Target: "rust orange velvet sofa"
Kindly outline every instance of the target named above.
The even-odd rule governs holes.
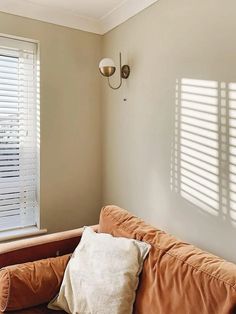
[[[99,225],[93,227],[96,231],[141,240],[150,243],[152,248],[144,264],[134,306],[134,314],[236,314],[236,265],[201,250],[189,244],[181,242],[174,237],[147,224],[127,211],[115,206],[106,206],[101,210]],[[42,259],[71,253],[79,243],[82,232],[82,228],[74,230],[18,241],[0,245],[0,268],[9,265]],[[40,305],[34,308],[13,312],[20,314],[65,313],[46,309],[46,305]]]

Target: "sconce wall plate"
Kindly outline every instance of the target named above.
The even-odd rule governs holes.
[[[102,75],[108,78],[108,83],[111,88],[115,90],[120,88],[122,84],[122,79],[126,79],[129,77],[130,73],[130,68],[128,65],[124,65],[122,66],[121,56],[121,52],[119,55],[120,63],[119,61],[120,73],[120,82],[118,86],[116,87],[112,86],[110,82],[109,78],[115,73],[116,69],[115,65],[113,60],[109,58],[105,58],[100,61],[99,66],[99,70]]]
[[[127,79],[129,77],[130,73],[130,67],[127,65],[123,65],[121,69],[121,76],[123,79]]]

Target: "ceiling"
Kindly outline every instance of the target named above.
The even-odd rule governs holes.
[[[48,22],[95,33],[99,34],[103,34],[107,32],[141,11],[158,0],[0,0],[0,11]]]
[[[28,0],[31,2],[40,5],[50,6],[51,7],[68,11],[78,15],[90,18],[99,19],[100,19],[105,15],[109,14],[113,9],[122,4],[123,0],[96,0],[98,1],[90,0],[37,0]],[[22,1],[24,0],[19,0]]]

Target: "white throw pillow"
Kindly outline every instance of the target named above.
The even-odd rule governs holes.
[[[90,228],[86,227],[84,231],[80,242],[67,266],[59,294],[49,303],[48,308],[56,310],[64,309],[67,313],[76,314],[131,314],[135,297],[135,292],[138,285],[139,275],[142,269],[143,262],[150,249],[150,245],[146,243],[132,239],[118,237],[114,237],[108,234],[96,233]]]

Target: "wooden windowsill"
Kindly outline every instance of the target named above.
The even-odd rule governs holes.
[[[35,236],[45,234],[47,233],[47,229],[39,229],[36,227],[28,227],[24,228],[7,231],[0,231],[0,242],[4,242],[22,238],[27,237]]]

